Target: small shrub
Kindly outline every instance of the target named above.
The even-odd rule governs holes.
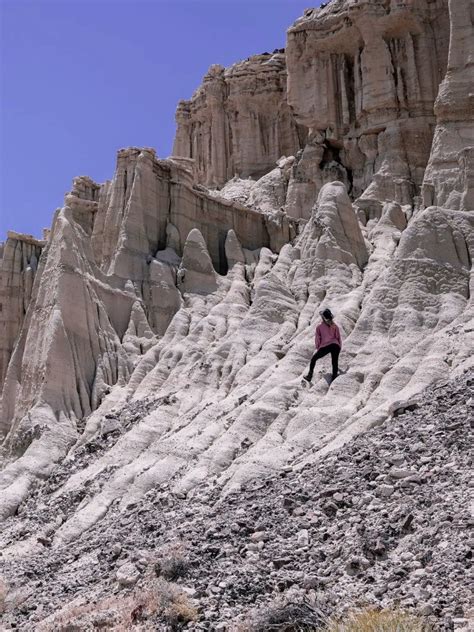
[[[254,613],[247,622],[242,629],[251,632],[313,632],[320,629],[322,625],[326,622],[326,618],[322,612],[316,607],[305,601],[297,601],[277,600],[271,604],[266,609]]]
[[[99,628],[119,632],[127,632],[133,630],[180,630],[182,626],[197,619],[197,611],[190,603],[186,595],[181,592],[179,588],[161,579],[154,579],[145,586],[136,589],[127,596],[113,596],[102,599],[96,603],[77,604],[69,604],[37,626],[38,632],[72,632]],[[161,624],[166,624],[166,628]]]
[[[188,622],[196,621],[198,614],[197,609],[191,606],[185,595],[179,594],[174,598],[164,610],[163,614],[166,621],[174,628],[176,628],[183,624],[190,623]]]
[[[397,610],[382,610],[369,609],[351,613],[343,621],[334,621],[328,624],[323,632],[429,632],[432,628],[422,619],[413,615]]]
[[[189,569],[189,562],[186,556],[185,546],[181,543],[174,543],[160,549],[159,559],[155,564],[155,571],[157,576],[160,576],[169,581],[175,581],[179,578],[184,577],[187,573]]]

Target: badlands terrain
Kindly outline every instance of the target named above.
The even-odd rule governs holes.
[[[439,630],[467,630],[472,616],[468,576],[471,560],[468,503],[470,459],[469,425],[473,417],[474,316],[472,263],[474,248],[474,2],[468,0],[333,0],[321,9],[309,9],[287,32],[287,48],[255,55],[228,68],[213,65],[190,100],[178,103],[174,156],[163,160],[150,148],[120,149],[113,179],[102,184],[78,176],[42,239],[10,232],[0,251],[0,460],[0,604],[5,629],[36,630],[276,630],[319,629],[326,619],[358,606],[403,607]],[[344,337],[339,376],[332,384],[327,357],[318,364],[312,386],[301,382],[313,350],[314,328],[322,308],[331,307]]]

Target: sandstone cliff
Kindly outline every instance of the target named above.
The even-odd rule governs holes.
[[[291,187],[291,204],[307,205],[307,182],[312,193],[338,173],[361,209],[368,210],[384,200],[395,200],[402,204],[413,204],[414,197],[419,195],[425,169],[429,156],[434,124],[433,105],[446,69],[449,35],[448,3],[423,1],[409,2],[361,2],[357,1],[332,1],[325,9],[308,11],[288,32],[288,99],[298,122],[310,128],[310,142],[295,170],[294,182]]]
[[[381,212],[381,201],[395,200],[403,205],[418,206],[425,169],[428,163],[436,120],[433,106],[447,68],[450,27],[447,0],[407,2],[365,2],[340,0],[329,3],[325,8],[308,10],[289,30],[286,52],[256,56],[229,68],[212,67],[191,101],[181,102],[177,110],[177,132],[174,154],[195,159],[197,180],[211,187],[220,187],[232,177],[257,179],[270,170],[281,156],[296,156],[289,175],[275,183],[283,192],[275,208],[283,207],[290,216],[308,218],[312,202],[325,182],[343,180],[351,197],[367,215]],[[469,38],[467,31],[456,45],[466,48],[464,59],[468,59]],[[455,10],[460,17],[469,11],[467,6]],[[247,200],[251,205],[259,207],[259,200]],[[468,86],[469,78],[465,75],[463,80]]]
[[[21,328],[31,294],[32,276],[37,266],[39,242],[27,237],[10,238],[6,245],[2,275],[5,298],[3,343],[6,375],[2,401],[2,430],[9,431],[13,420],[24,420],[27,443],[35,428],[48,427],[48,420],[64,414],[80,420],[91,413],[113,385],[126,383],[136,355],[144,354],[157,336],[164,334],[171,320],[183,303],[181,293],[189,287],[194,264],[200,272],[201,260],[190,258],[188,234],[202,234],[203,256],[207,256],[212,275],[227,269],[226,245],[229,235],[243,248],[241,256],[251,259],[253,250],[269,246],[275,253],[297,233],[286,216],[270,217],[207,194],[205,190],[194,188],[191,172],[178,163],[157,160],[153,150],[128,149],[119,152],[116,172],[112,181],[99,185],[86,177],[76,178],[63,208],[55,217],[45,256],[41,261],[37,290],[27,315],[27,325]],[[193,291],[208,294],[211,290],[203,278],[192,286]],[[32,416],[26,412],[38,404],[42,411]],[[8,371],[6,367],[15,342],[16,346]],[[24,436],[14,423],[14,437]]]
[[[45,242],[37,240],[31,236],[19,234],[9,231],[7,240],[5,244],[0,245],[0,389],[2,388],[9,360],[23,322],[32,294],[33,284],[39,261]]]
[[[306,129],[296,123],[286,98],[286,84],[287,76],[284,52],[276,51],[272,54],[256,55],[227,69],[221,66],[211,66],[202,85],[195,93],[190,101],[181,101],[176,111],[177,131],[173,154],[194,159],[196,166],[196,175],[199,182],[211,187],[221,186],[236,175],[242,178],[263,176],[282,155],[294,155],[304,144]]]
[[[240,111],[263,112],[281,127],[269,135],[278,141],[272,147],[265,134],[252,131],[242,117],[213,144],[222,149],[231,135],[237,143],[226,158],[202,154],[159,161],[152,149],[121,149],[113,179],[99,186],[87,177],[76,178],[62,210],[56,214],[46,250],[39,256],[44,243],[12,235],[5,248],[2,272],[2,371],[4,378],[1,427],[5,437],[4,451],[12,463],[5,471],[4,511],[10,513],[21,499],[37,469],[50,468],[82,434],[81,443],[94,434],[103,412],[131,398],[162,391],[184,401],[169,416],[192,410],[192,427],[201,423],[200,403],[221,400],[216,410],[232,410],[232,435],[238,443],[248,430],[251,443],[240,473],[225,437],[212,439],[200,457],[209,465],[192,467],[182,479],[192,485],[219,461],[240,477],[270,449],[273,463],[284,463],[296,449],[286,432],[278,460],[272,432],[265,431],[281,416],[301,434],[301,451],[311,446],[316,428],[304,411],[307,404],[326,429],[319,440],[327,444],[332,431],[349,423],[355,429],[386,415],[391,399],[420,388],[445,370],[445,362],[463,365],[465,342],[460,333],[445,351],[437,338],[454,318],[461,333],[467,325],[472,242],[471,215],[413,205],[422,181],[434,119],[436,89],[446,67],[448,8],[445,2],[383,3],[333,1],[325,9],[308,11],[288,32],[288,51],[257,56],[228,69],[214,68],[186,108],[209,127],[216,131],[214,115],[221,117],[239,102]],[[469,136],[472,124],[463,81],[472,68],[470,32],[457,7],[451,7],[451,43],[448,68],[437,103],[438,137],[448,125],[456,125],[456,159],[463,160],[464,172],[452,182],[451,194],[469,211],[471,185]],[[326,394],[324,384],[303,398],[298,385],[285,388],[284,379],[302,370],[310,353],[308,342],[317,309],[327,303],[336,310],[346,339],[347,374]],[[231,179],[220,192],[208,191],[199,181],[215,183],[215,166],[233,163],[256,178],[243,188],[241,179]],[[243,389],[245,402],[267,371],[281,377],[266,377],[252,397],[254,404],[238,412],[233,391]],[[282,149],[297,150],[304,138],[298,124],[308,127],[310,139],[297,155],[272,163]],[[402,137],[411,129],[425,129],[424,142],[403,142],[404,155],[397,154]],[[429,172],[446,160],[443,146],[434,142]],[[178,126],[176,147],[185,147],[184,127]],[[360,169],[351,169],[349,155],[360,156]],[[293,215],[311,217],[306,226],[289,218]],[[334,394],[337,413],[324,414]],[[285,57],[288,61],[288,96],[284,88]],[[375,366],[371,354],[375,343],[381,347]],[[217,85],[226,103],[214,104]],[[315,178],[298,178],[307,166]],[[262,434],[251,431],[266,417]],[[360,193],[353,210],[347,190],[354,195]],[[288,409],[288,396],[302,404]],[[220,442],[229,457],[218,456]],[[218,174],[220,184],[233,172]],[[323,184],[339,175],[343,182]],[[422,159],[412,157],[424,147]]]
[[[226,496],[264,475],[312,463],[361,432],[390,419],[394,410],[410,404],[429,385],[472,369],[474,344],[473,275],[474,236],[472,95],[468,94],[472,69],[473,2],[436,0],[331,1],[324,9],[308,11],[288,32],[287,51],[256,56],[227,70],[214,66],[191,101],[179,105],[175,157],[161,161],[150,148],[120,150],[113,179],[101,185],[84,176],[75,179],[45,243],[11,234],[2,258],[0,340],[4,381],[1,405],[2,458],[0,516],[13,522],[38,480],[66,471],[52,495],[63,513],[43,527],[50,546],[61,548],[75,542],[111,511],[125,512],[157,489],[191,500],[206,483]],[[331,384],[322,361],[312,388],[302,386],[301,376],[311,356],[313,333],[320,308],[332,307],[344,339],[340,376]],[[18,547],[27,554],[43,545],[27,533]]]
[[[459,0],[450,4],[451,14],[451,44],[449,52],[448,68],[435,103],[435,111],[437,123],[431,155],[424,182],[424,203],[428,205],[435,204],[468,211],[474,209],[474,183],[473,178],[474,156],[474,4],[471,0]]]

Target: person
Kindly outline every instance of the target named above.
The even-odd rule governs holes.
[[[332,361],[332,381],[338,376],[338,360],[340,351],[342,347],[342,342],[339,328],[335,322],[331,310],[327,308],[319,314],[322,316],[322,322],[316,327],[315,338],[316,351],[311,360],[308,374],[303,377],[307,382],[311,382],[316,361],[330,353]]]

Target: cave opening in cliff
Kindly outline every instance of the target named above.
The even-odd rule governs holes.
[[[353,190],[353,173],[352,169],[345,165],[342,160],[340,154],[343,147],[341,143],[340,146],[337,142],[326,139],[323,143],[324,149],[323,155],[319,167],[321,171],[331,176],[333,180],[341,180],[347,187],[349,196],[351,195]]]
[[[333,162],[341,163],[340,156],[340,148],[338,147],[329,140],[325,140],[323,144],[324,148],[323,156],[319,166],[322,171],[325,167],[325,166]]]
[[[217,268],[217,272],[221,275],[226,275],[228,271],[228,263],[226,254],[225,249],[225,244],[227,236],[227,231],[220,230],[218,234],[218,252],[219,260]]]

